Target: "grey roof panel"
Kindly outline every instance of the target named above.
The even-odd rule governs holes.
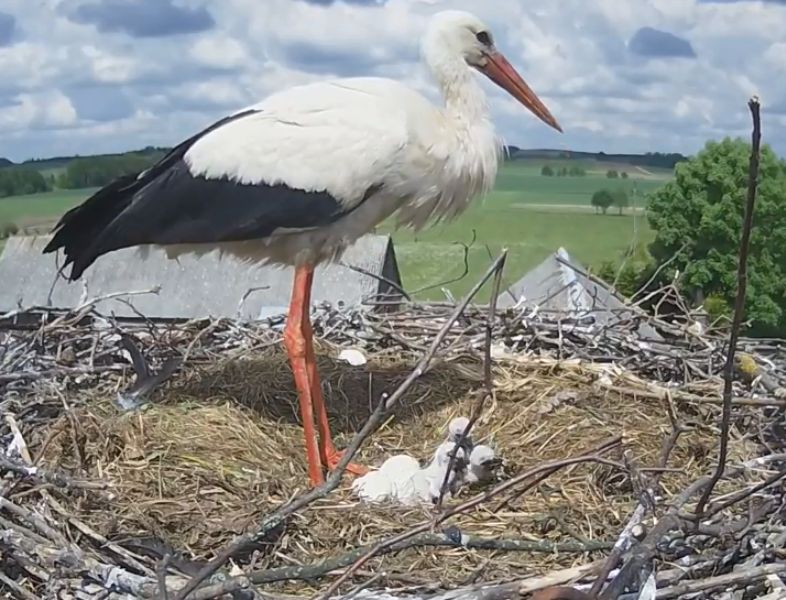
[[[151,318],[185,318],[224,317],[251,320],[285,313],[289,303],[293,269],[249,264],[215,251],[199,257],[187,255],[176,260],[167,258],[163,250],[154,247],[144,253],[135,248],[119,250],[100,257],[79,281],[70,283],[56,275],[61,254],[41,254],[51,236],[10,237],[0,258],[0,313],[23,307],[46,306],[57,308],[74,308],[84,300],[113,293],[145,290],[160,286],[160,293],[135,296],[130,299],[138,311]],[[340,264],[319,265],[315,273],[312,298],[315,303],[326,301],[334,305],[355,306],[368,297],[392,292],[389,286],[372,276],[360,273]],[[400,277],[390,236],[366,235],[347,250],[341,261],[378,276],[383,276],[400,285]],[[130,318],[136,314],[126,304],[117,300],[108,300],[101,303],[100,311]]]
[[[503,308],[513,307],[517,305],[564,312],[575,317],[593,316],[596,323],[602,325],[620,320],[626,320],[638,316],[636,312],[628,306],[608,288],[598,283],[585,275],[586,269],[570,257],[564,248],[559,248],[556,252],[548,256],[545,260],[528,272],[519,280],[498,296],[498,305]],[[656,331],[646,323],[642,322],[638,325],[639,334],[646,339],[657,340],[663,339]]]

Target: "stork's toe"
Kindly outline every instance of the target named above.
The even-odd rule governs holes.
[[[330,472],[334,471],[345,454],[344,450],[341,451],[335,450],[328,454],[327,459],[327,467]],[[356,477],[366,475],[370,470],[365,466],[350,462],[345,471]]]

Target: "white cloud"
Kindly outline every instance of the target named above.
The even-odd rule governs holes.
[[[243,44],[232,38],[224,35],[210,35],[198,39],[190,49],[190,56],[197,62],[203,65],[220,69],[243,69],[249,62],[250,58]]]
[[[372,74],[393,77],[436,99],[435,86],[419,61],[418,44],[430,14],[445,7],[472,10],[491,25],[499,46],[553,111],[565,129],[564,136],[550,131],[491,84],[485,84],[499,131],[510,144],[533,147],[546,146],[608,151],[696,151],[710,137],[748,134],[747,97],[754,92],[763,97],[766,139],[786,155],[786,135],[782,131],[784,116],[768,113],[767,106],[778,106],[786,113],[786,50],[782,32],[786,30],[786,6],[770,2],[706,2],[698,0],[571,0],[535,4],[527,0],[390,0],[382,3],[338,2],[318,4],[301,0],[265,0],[263,11],[258,0],[180,0],[174,4],[198,13],[205,8],[216,25],[184,35],[133,37],[145,24],[104,32],[66,18],[83,0],[4,0],[2,9],[15,17],[14,43],[0,48],[0,155],[15,158],[66,152],[115,151],[152,144],[174,144],[221,115],[288,86],[333,76]],[[640,28],[653,28],[687,41],[696,52],[696,58],[669,58],[633,55],[627,44]],[[89,110],[92,97],[97,104],[121,95],[130,105],[113,119],[98,124],[89,115],[114,115],[113,111]],[[79,98],[75,109],[68,97]]]
[[[101,83],[114,84],[121,84],[130,82],[139,77],[142,69],[140,63],[132,57],[111,53],[92,45],[85,45],[80,48],[82,53],[89,65],[94,81]]]
[[[0,131],[23,131],[27,129],[60,128],[71,126],[77,122],[77,113],[69,98],[59,91],[28,94],[21,94],[17,96],[12,104],[0,109]]]
[[[64,50],[53,47],[48,47],[44,45],[25,42],[6,47],[0,47],[0,89],[13,87],[18,90],[27,89],[43,89],[56,79],[63,69],[63,63],[66,58]]]

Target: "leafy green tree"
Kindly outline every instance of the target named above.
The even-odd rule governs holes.
[[[569,170],[569,175],[572,176],[577,177],[584,176],[587,174],[586,173],[585,169],[579,166],[573,165]]]
[[[619,177],[619,173],[617,170],[611,169],[607,171],[606,176],[606,177],[611,179],[615,179]]]
[[[604,189],[596,191],[591,198],[591,205],[595,208],[597,212],[607,213],[609,207],[611,207],[614,203],[614,195],[609,191]]]
[[[677,268],[680,272],[684,295],[696,298],[698,290],[706,297],[713,297],[713,310],[717,313],[724,312],[721,301],[731,308],[736,292],[736,275],[740,238],[747,187],[750,146],[745,141],[726,139],[720,142],[708,142],[703,150],[690,160],[676,165],[676,179],[651,195],[648,206],[648,219],[657,236],[649,249],[658,265],[679,254],[661,276],[669,279]],[[786,335],[786,164],[776,156],[770,147],[765,144],[762,148],[758,191],[748,266],[747,309],[746,317],[751,323],[750,335]],[[685,249],[677,254],[684,243]]]
[[[620,173],[620,177],[623,179],[628,179],[629,177],[628,173],[627,171],[623,171]]]
[[[624,209],[630,206],[630,199],[628,194],[626,190],[622,188],[618,188],[611,192],[613,200],[613,206],[617,207],[619,211],[619,215],[622,215]]]
[[[544,176],[554,176],[554,169],[549,165],[544,165],[541,170],[541,175]]]

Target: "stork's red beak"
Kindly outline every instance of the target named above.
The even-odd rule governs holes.
[[[498,85],[504,89],[547,124],[562,133],[562,129],[548,109],[503,55],[495,49],[489,56],[485,67],[479,68],[482,72]]]

